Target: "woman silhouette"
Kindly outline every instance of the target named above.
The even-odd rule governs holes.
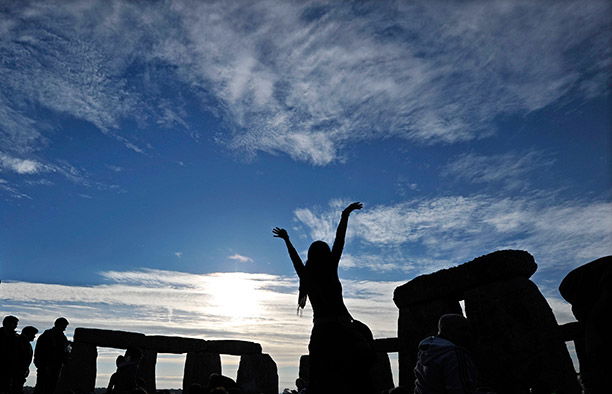
[[[304,308],[307,297],[313,307],[314,323],[310,339],[309,350],[310,376],[308,390],[308,394],[331,393],[373,393],[369,371],[374,356],[372,334],[366,325],[353,319],[343,301],[342,288],[338,275],[338,267],[344,245],[349,215],[352,211],[361,209],[363,205],[356,201],[343,210],[332,248],[322,240],[313,242],[308,251],[308,258],[305,265],[293,246],[285,229],[276,227],[272,230],[274,236],[284,240],[294,267],[300,281],[298,303],[298,308]]]

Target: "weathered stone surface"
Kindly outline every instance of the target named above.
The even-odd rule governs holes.
[[[473,326],[477,340],[474,353],[481,378],[495,388],[498,393],[527,393],[530,388],[537,393],[567,393],[578,394],[580,390],[567,348],[559,336],[557,323],[550,307],[534,283],[524,278],[516,278],[484,285],[473,289],[465,293],[465,311]]]
[[[309,382],[310,378],[310,372],[309,355],[303,355],[300,357],[299,366],[299,372],[298,377],[302,379],[306,382]]]
[[[452,268],[441,270],[431,274],[420,276],[395,289],[394,294],[394,301],[399,308],[428,300],[436,299],[453,298],[458,300],[463,299],[463,295],[466,290],[495,281],[516,277],[528,278],[536,271],[537,267],[532,255],[525,251],[515,250],[501,250],[479,257],[471,261]]]
[[[138,371],[138,377],[144,381],[144,387],[147,393],[156,393],[156,384],[155,373],[156,369],[157,353],[151,350],[145,349],[143,352],[143,356],[139,364]]]
[[[184,370],[183,385],[183,392],[187,392],[187,391],[193,383],[197,383],[204,387],[208,384],[208,379],[211,373],[216,373],[221,374],[222,371],[220,355],[215,353],[201,352],[191,352],[187,354]]]
[[[205,351],[213,353],[243,356],[241,355],[261,354],[262,350],[261,345],[257,343],[247,341],[235,340],[211,340],[206,342],[206,346]]]
[[[390,361],[387,352],[376,352],[376,359],[374,363],[370,372],[371,379],[376,393],[380,393],[384,390],[390,389],[394,387],[393,378],[392,374]]]
[[[425,302],[400,308],[400,314],[398,324],[399,357],[398,360],[400,369],[399,374],[399,384],[407,389],[411,392],[414,386],[414,368],[416,364],[418,349],[418,344],[426,337],[437,334],[437,323],[441,315],[449,313],[462,313],[460,304],[457,300],[449,299],[442,299]]]
[[[392,353],[393,352],[399,352],[399,342],[398,338],[379,338],[374,340],[374,349],[378,352]]]
[[[78,343],[76,342],[72,344],[72,350],[70,359],[63,367],[57,388],[57,392],[66,392],[71,391],[76,394],[87,393],[93,392],[96,380],[96,371],[97,350],[96,346],[84,343]]]
[[[122,331],[100,329],[84,328],[75,328],[74,341],[75,342],[87,343],[98,346],[125,349],[129,346],[133,346],[142,348],[144,344],[145,335],[138,333]]]
[[[237,383],[246,394],[278,394],[279,390],[278,383],[278,376],[276,364],[268,354],[249,354],[241,356],[237,377]]]
[[[612,273],[612,256],[606,256],[583,265],[569,272],[562,281],[559,287],[560,293],[565,300],[572,304],[572,310],[577,320],[582,321],[586,320],[593,306],[599,298],[604,286],[604,282]]]
[[[143,347],[153,350],[159,353],[174,353],[178,354],[182,353],[197,352],[205,351],[207,347],[207,341],[201,339],[170,336],[150,336],[146,335],[144,340]]]

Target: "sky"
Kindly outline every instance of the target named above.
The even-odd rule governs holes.
[[[303,256],[312,240],[332,242],[340,211],[351,201],[362,201],[365,207],[351,216],[340,272],[346,303],[355,317],[371,326],[376,338],[396,336],[398,311],[392,300],[393,288],[417,276],[462,263],[499,249],[527,249],[539,265],[533,279],[552,306],[559,323],[573,320],[569,307],[558,295],[558,284],[571,269],[612,252],[610,73],[611,5],[605,1],[364,1],[360,2],[292,1],[0,1],[0,280],[1,314],[16,314],[24,325],[48,328],[60,314],[69,318],[68,337],[76,327],[114,328],[153,334],[181,335],[212,339],[243,339],[259,342],[278,364],[281,388],[293,386],[300,354],[307,353],[312,311],[296,316],[297,282],[283,243],[272,237],[271,228],[284,227]],[[158,387],[180,387],[183,357],[163,356],[158,365]],[[97,386],[105,386],[118,351],[101,349]],[[238,359],[225,357],[230,374]]]

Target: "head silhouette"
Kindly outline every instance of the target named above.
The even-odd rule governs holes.
[[[19,319],[17,317],[10,315],[4,317],[2,324],[3,327],[11,331],[15,331],[17,327]]]
[[[38,329],[32,326],[27,326],[22,329],[21,334],[23,336],[30,342],[34,340],[37,333],[38,333]]]
[[[58,328],[59,330],[64,331],[68,325],[69,324],[68,320],[63,317],[59,317],[61,318],[56,319],[54,323],[54,327]]]
[[[438,322],[438,336],[448,340],[459,346],[468,347],[470,346],[472,337],[471,329],[471,325],[468,319],[461,315],[457,314],[446,314],[441,316]]]
[[[319,240],[314,242],[313,242],[309,248],[308,253],[308,261],[312,264],[317,264],[320,262],[326,261],[331,255],[331,251],[329,245],[323,241]]]

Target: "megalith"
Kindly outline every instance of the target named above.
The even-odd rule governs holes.
[[[563,298],[571,304],[573,313],[576,318],[581,324],[582,332],[580,336],[575,338],[576,349],[580,365],[581,379],[587,394],[594,393],[605,393],[612,385],[610,374],[612,367],[612,339],[610,335],[612,304],[612,256],[606,256],[588,263],[577,268],[568,273],[559,286],[559,290]]]
[[[156,393],[156,374],[157,352],[153,350],[149,349],[143,349],[143,356],[138,366],[138,378],[142,379],[144,383],[144,387],[147,393]]]
[[[561,338],[557,323],[551,308],[534,283],[522,277],[515,278],[483,285],[467,291],[465,295],[465,313],[471,322],[476,340],[473,349],[481,380],[493,387],[501,394],[527,393],[531,390],[540,393],[579,393],[580,390],[567,348]]]
[[[93,392],[95,388],[97,368],[97,348],[93,345],[84,343],[74,342],[72,346],[71,356],[67,362],[62,368],[57,388],[57,392],[66,392],[71,391],[76,394]]]
[[[272,359],[269,354],[246,354],[241,357],[237,377],[237,383],[245,394],[278,394],[278,375],[276,363]]]
[[[378,393],[385,391],[394,387],[393,379],[389,357],[386,352],[375,352],[376,357],[370,371],[371,380],[376,391]]]
[[[221,374],[222,370],[221,363],[221,359],[219,353],[201,352],[191,352],[187,354],[184,368],[183,385],[183,392],[187,392],[192,384],[197,383],[204,387],[208,384],[208,379],[211,373]]]

